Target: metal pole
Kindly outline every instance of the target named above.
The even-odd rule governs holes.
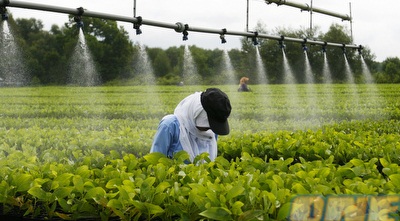
[[[249,29],[249,0],[247,0],[247,4],[246,19],[246,30],[248,33]]]
[[[312,21],[313,13],[313,0],[311,0],[310,7],[310,29],[309,38],[312,38],[313,36],[313,31],[312,33],[313,27],[313,19]]]
[[[133,17],[136,17],[136,0],[134,0],[133,11]]]
[[[280,5],[286,5],[298,8],[305,11],[310,11],[310,8],[308,4],[301,4],[293,2],[291,2],[288,0],[266,0],[264,1],[268,4],[275,3],[279,6]],[[319,8],[313,7],[313,11],[319,13],[329,15],[335,17],[341,18],[343,20],[351,20],[351,17],[348,15],[338,13],[334,12]]]
[[[79,9],[54,6],[21,1],[7,0],[0,0],[0,6],[21,8],[38,10],[54,12],[92,17],[126,22],[137,23],[139,22],[138,18],[134,18],[125,16],[120,16],[116,15],[90,11],[86,10],[82,13]],[[273,36],[265,34],[259,33],[249,32],[231,31],[224,29],[215,29],[196,27],[190,26],[181,22],[178,22],[174,24],[155,21],[145,19],[141,19],[141,24],[159,27],[172,29],[180,33],[186,30],[186,31],[201,32],[206,33],[231,35],[247,37],[253,37],[270,39],[275,40],[282,40],[282,36]],[[349,45],[342,44],[338,43],[333,43],[311,40],[307,40],[307,43],[318,45],[332,46],[357,49],[361,47],[353,44]],[[285,37],[284,38],[285,41],[303,43],[305,39]]]
[[[349,2],[350,12],[350,17],[351,17],[350,21],[350,25],[351,39],[352,44],[354,40],[353,37],[353,29],[352,14],[352,7],[351,2]]]

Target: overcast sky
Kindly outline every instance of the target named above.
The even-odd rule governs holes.
[[[350,2],[351,4],[351,14],[353,18],[353,35],[355,44],[369,47],[376,56],[376,61],[382,61],[389,57],[400,57],[400,45],[398,41],[400,34],[400,0],[313,0],[313,6],[318,8],[337,13],[350,15]],[[247,0],[136,0],[136,17],[141,15],[143,19],[174,24],[179,21],[192,27],[218,29],[226,28],[231,31],[246,31],[246,17]],[[136,35],[131,23],[119,22],[130,34],[132,41],[152,47],[160,47],[165,49],[169,47],[187,44],[209,49],[219,48],[223,49],[240,48],[240,36],[226,36],[227,43],[222,45],[217,34],[189,32],[189,41],[182,41],[182,34],[178,33],[171,29],[142,25],[143,35]],[[288,28],[296,30],[300,28],[308,28],[310,24],[310,13],[302,12],[297,8],[283,5],[278,7],[275,3],[268,5],[262,0],[249,0],[249,28],[251,32],[258,22],[264,24],[267,31],[272,32],[278,28]],[[107,1],[91,0],[24,0],[30,2],[72,8],[82,7],[90,11],[126,16],[133,16],[133,0],[111,0]],[[62,25],[68,20],[68,16],[64,14],[49,12],[8,7],[15,18],[36,18],[43,22],[47,31],[53,24]],[[332,23],[337,23],[343,25],[350,31],[351,27],[350,22],[326,15],[313,13],[313,25],[319,26],[321,31],[326,32]],[[310,4],[311,0],[289,0],[294,3],[304,4]]]

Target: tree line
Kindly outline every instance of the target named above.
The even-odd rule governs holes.
[[[8,21],[14,35],[14,39],[22,49],[24,61],[29,70],[30,82],[34,84],[47,85],[63,85],[68,83],[68,69],[66,68],[78,39],[78,30],[72,18],[61,27],[54,24],[49,31],[44,30],[43,22],[34,18],[26,19],[14,19],[11,15]],[[136,62],[140,53],[140,47],[130,39],[127,31],[122,27],[118,27],[117,22],[98,18],[85,17],[83,30],[87,44],[90,49],[103,84],[135,84],[135,78],[141,77]],[[157,84],[175,84],[183,80],[184,45],[179,47],[170,47],[166,49],[145,47],[150,61]],[[203,84],[223,84],[228,83],[223,73],[223,61],[224,51],[219,49],[204,49],[194,46],[189,47]],[[315,39],[322,41],[351,44],[352,40],[345,27],[333,23],[326,33],[319,32],[317,26],[311,34],[305,29],[294,30],[281,28],[271,32],[267,31],[262,24],[258,24],[256,28],[258,32],[280,36],[281,35],[289,37]],[[257,47],[267,73],[267,79],[269,83],[277,84],[284,83],[283,78],[282,51],[277,41],[259,38]],[[251,79],[257,79],[256,60],[256,49],[252,40],[243,37],[241,41],[242,45],[241,49],[233,49],[228,51],[229,57],[232,63],[236,80],[245,75]],[[362,55],[377,83],[400,83],[400,58],[388,58],[381,63],[374,61],[375,57],[369,48],[365,47],[362,51]],[[304,83],[304,53],[299,43],[285,42],[286,55],[294,73],[297,82]],[[326,47],[333,83],[340,83],[345,82],[345,66],[342,48],[336,47]],[[323,75],[322,71],[324,59],[320,45],[307,45],[307,52],[317,83],[323,82]],[[347,49],[346,55],[355,77],[356,83],[363,82],[361,61],[358,50]],[[0,69],[0,78],[2,73]]]

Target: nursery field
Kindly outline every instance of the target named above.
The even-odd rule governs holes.
[[[239,93],[236,86],[223,85],[217,86],[227,93],[232,103],[232,113],[229,119],[231,130],[230,135],[218,137],[218,158],[211,163],[206,155],[198,156],[193,164],[184,163],[189,156],[182,151],[171,160],[159,154],[148,154],[160,119],[165,115],[172,113],[179,101],[195,91],[205,90],[207,86],[45,87],[0,88],[0,218],[5,220],[24,217],[31,220],[287,220],[398,220],[398,211],[400,187],[400,85],[321,85],[251,85],[252,92]],[[293,202],[300,196],[317,196],[321,199],[327,196],[369,196],[367,201],[353,202],[332,206],[305,208]],[[369,208],[361,206],[368,201]]]

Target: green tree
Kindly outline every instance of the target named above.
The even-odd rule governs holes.
[[[400,83],[400,59],[397,57],[390,57],[388,58],[382,62],[382,68],[384,75],[386,75],[387,84],[388,83]]]
[[[49,32],[43,30],[43,25],[41,21],[33,18],[29,19],[16,19],[17,37],[23,46],[26,56],[26,62],[31,71],[31,75],[37,79],[42,83],[47,84],[59,84],[65,82],[65,73],[61,70],[64,70],[65,57],[63,54],[62,47],[58,46],[60,43],[55,35]],[[53,31],[58,28],[53,27]]]

